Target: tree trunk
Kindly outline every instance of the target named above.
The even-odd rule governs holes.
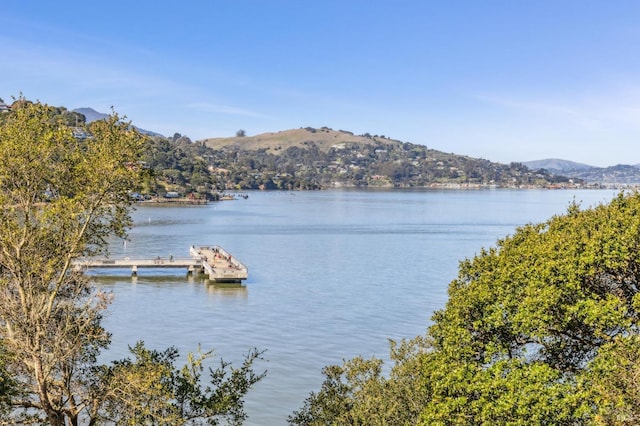
[[[44,378],[44,375],[42,369],[42,364],[40,359],[36,357],[34,361],[35,373],[37,384],[37,390],[42,407],[46,414],[51,426],[65,426],[64,417],[61,413],[54,409],[50,401],[47,389],[47,382]]]

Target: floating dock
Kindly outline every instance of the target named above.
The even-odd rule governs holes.
[[[74,267],[79,270],[111,268],[117,268],[121,269],[130,268],[132,276],[136,276],[139,268],[186,268],[189,274],[199,273],[207,275],[210,281],[222,283],[240,283],[248,278],[248,268],[220,246],[204,246],[200,247],[192,246],[189,250],[191,258],[175,258],[171,256],[167,259],[158,257],[154,259],[133,259],[128,257],[115,259],[109,258],[81,259],[74,262]]]

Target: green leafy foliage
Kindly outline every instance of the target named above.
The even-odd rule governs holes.
[[[415,425],[428,396],[423,383],[422,371],[424,359],[430,351],[427,341],[420,336],[410,341],[403,341],[399,344],[391,340],[391,358],[394,364],[389,377],[385,378],[382,373],[382,361],[375,358],[368,360],[358,357],[345,362],[342,366],[335,365],[326,367],[323,371],[325,379],[319,392],[310,394],[302,408],[289,416],[289,424],[306,426],[333,425]]]
[[[208,368],[211,385],[205,386],[202,382],[202,374],[204,370],[204,362],[211,357],[212,353],[199,351],[195,354],[188,354],[186,363],[180,370],[174,365],[179,353],[174,347],[161,352],[145,348],[143,342],[139,342],[130,349],[135,359],[125,359],[115,362],[110,366],[101,366],[95,369],[98,379],[92,391],[96,399],[102,401],[91,418],[120,424],[141,425],[145,424],[154,425],[197,424],[204,421],[212,425],[222,424],[240,425],[246,419],[243,398],[252,386],[263,378],[266,373],[256,374],[252,368],[253,361],[261,358],[262,353],[254,349],[246,355],[243,365],[239,368],[232,368],[230,364],[222,361],[217,369]]]
[[[620,336],[601,348],[598,355],[591,365],[581,384],[585,392],[593,403],[595,414],[594,423],[601,425],[636,425],[640,423],[640,337],[637,333],[625,336]]]

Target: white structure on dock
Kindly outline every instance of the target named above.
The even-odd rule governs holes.
[[[199,273],[208,275],[209,280],[216,282],[239,283],[248,278],[248,268],[219,246],[210,246],[199,247],[191,246],[190,251],[191,258],[173,258],[165,259],[158,257],[154,259],[132,259],[128,257],[116,259],[107,258],[93,259],[81,259],[73,263],[74,267],[80,270],[110,268],[130,268],[132,276],[136,276],[139,268],[186,268],[190,274]]]

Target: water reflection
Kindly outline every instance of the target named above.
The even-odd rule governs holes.
[[[206,285],[208,294],[216,299],[248,299],[248,291],[246,286],[242,284],[230,283],[214,283],[207,280],[207,284]]]
[[[110,287],[118,285],[122,285],[126,286],[128,284],[158,286],[166,287],[170,286],[191,285],[195,283],[204,283],[206,279],[188,274],[176,274],[148,275],[140,274],[132,276],[125,273],[117,275],[112,273],[99,274],[91,271],[90,275],[94,283],[99,286],[105,286]]]
[[[136,275],[132,275],[130,268],[125,268],[119,269],[115,268],[113,269],[92,269],[86,272],[95,282],[100,283],[132,282],[136,283],[139,279],[143,281],[154,282],[167,282],[168,280],[185,281],[191,283],[193,282],[204,281],[203,277],[188,273],[184,268],[166,269],[162,273],[145,271],[144,269],[139,269]]]
[[[187,275],[183,277],[172,275],[154,275],[150,276],[144,275],[133,276],[119,275],[104,275],[92,274],[92,279],[97,286],[103,288],[128,287],[128,285],[153,287],[174,288],[183,286],[187,287],[202,286],[209,295],[216,299],[248,299],[248,289],[244,284],[238,283],[216,283],[202,276]]]

